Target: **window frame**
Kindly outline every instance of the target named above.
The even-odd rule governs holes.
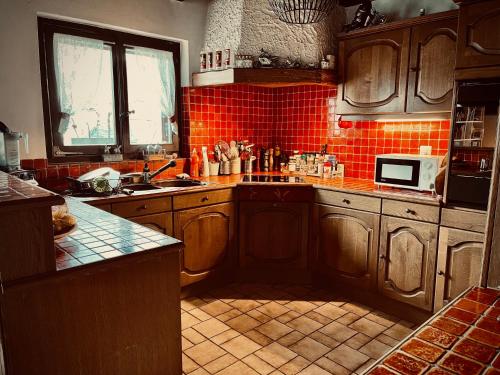
[[[38,17],[38,31],[43,110],[47,158],[52,162],[102,161],[104,146],[63,146],[54,141],[57,135],[56,115],[59,111],[59,102],[57,96],[53,47],[53,33],[59,33],[101,40],[111,47],[113,66],[113,77],[115,108],[116,141],[118,145],[122,145],[122,151],[125,159],[142,159],[142,151],[146,145],[131,145],[129,131],[127,80],[126,67],[126,49],[131,46],[150,48],[171,52],[173,56],[176,83],[175,104],[175,117],[178,129],[178,136],[174,135],[173,144],[161,145],[168,152],[181,153],[182,122],[180,72],[180,43],[172,41],[150,37],[88,25],[41,17]],[[55,155],[53,146],[58,146],[61,151],[83,153],[76,155]]]

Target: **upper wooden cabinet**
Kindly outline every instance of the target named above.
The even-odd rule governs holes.
[[[340,102],[338,104],[340,114],[365,114],[399,112],[404,112],[408,68],[410,29],[391,31],[347,40],[340,42],[339,76],[340,80],[339,93]]]
[[[410,64],[406,104],[406,111],[411,113],[426,112],[442,112],[451,111],[454,81],[453,79],[455,66],[455,54],[457,38],[457,19],[447,20],[422,24],[412,28]]]
[[[496,65],[500,65],[500,0],[489,0],[491,1],[473,2],[466,2],[461,4],[460,9],[456,68],[461,69],[491,67]]]
[[[433,301],[438,232],[438,225],[410,220],[382,216],[379,255],[379,291],[386,296],[428,311],[432,310]]]
[[[341,35],[339,47],[339,79],[338,114],[343,115],[450,112],[454,79],[453,75],[455,64],[456,45],[457,11],[443,13],[399,22]]]

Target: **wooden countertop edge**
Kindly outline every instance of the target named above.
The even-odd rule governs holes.
[[[48,197],[41,197],[29,198],[14,200],[0,202],[0,213],[21,209],[37,208],[47,206],[63,205],[65,201],[63,197],[59,195],[56,195]]]

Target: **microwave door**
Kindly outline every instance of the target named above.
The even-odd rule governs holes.
[[[387,158],[377,158],[376,178],[376,182],[389,185],[412,188],[419,188],[420,160],[407,160]]]

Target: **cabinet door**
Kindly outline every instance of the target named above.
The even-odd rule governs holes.
[[[488,66],[500,65],[500,34],[499,30],[500,20],[500,0],[492,0],[460,5],[459,26],[457,56],[457,68],[487,67]]]
[[[294,203],[288,202],[284,203],[260,202],[240,202],[240,266],[244,268],[254,266],[275,267],[279,269],[292,268],[306,268],[307,264],[308,218],[308,203]]]
[[[434,281],[436,261],[438,226],[434,224],[426,223],[403,219],[382,216],[380,241],[379,276],[379,291],[383,294],[394,299],[426,310],[431,311],[434,292]]]
[[[331,279],[341,281],[352,285],[372,289],[376,287],[377,279],[377,270],[379,227],[380,215],[354,210],[315,204],[314,212],[317,247],[317,255],[316,260],[319,272]]]
[[[440,227],[438,257],[434,310],[437,311],[471,286],[477,285],[480,283],[484,243],[484,235],[482,234],[444,227]]]
[[[141,216],[138,217],[128,218],[128,220],[132,221],[164,234],[171,236],[173,235],[173,227],[172,212],[167,212],[165,213],[157,214]]]
[[[181,254],[181,287],[207,278],[226,267],[231,265],[233,244],[234,220],[234,203],[225,203],[206,207],[175,212],[174,229],[174,237],[184,242],[184,248]]]
[[[345,40],[340,43],[339,58],[339,75],[340,79],[338,101],[338,114],[364,114],[404,112],[407,80],[409,52],[410,28],[399,30],[383,32],[368,36]]]
[[[451,111],[453,91],[457,33],[457,20],[453,19],[417,25],[412,30],[412,37],[410,59],[410,67],[407,98],[407,112],[436,112]]]

